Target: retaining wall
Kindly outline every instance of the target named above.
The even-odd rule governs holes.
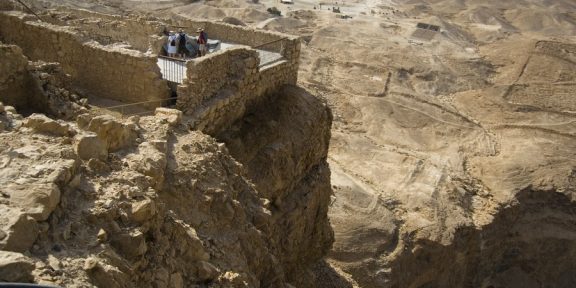
[[[241,117],[252,107],[278,91],[285,85],[296,85],[298,64],[283,60],[259,69],[260,60],[257,51],[248,47],[237,47],[211,54],[207,56],[190,61],[187,66],[187,78],[183,84],[179,86],[177,107],[192,118],[191,124],[193,128],[211,134],[217,133],[228,126]]]
[[[42,22],[37,22],[29,16],[16,12],[1,12],[0,17],[0,36],[5,42],[18,45],[31,60],[41,60],[61,63],[65,72],[71,75],[74,85],[93,96],[117,100],[124,102],[138,102],[163,99],[170,97],[166,81],[162,80],[156,57],[137,51],[111,46],[105,46],[93,41],[89,41],[71,27],[64,27]],[[150,103],[146,106],[157,107],[162,103]]]

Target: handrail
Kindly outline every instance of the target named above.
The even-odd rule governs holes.
[[[171,57],[162,55],[158,55],[158,58],[161,58],[170,60],[174,61],[185,62],[183,63],[188,62],[184,59]]]
[[[288,37],[285,37],[278,39],[265,43],[258,45],[252,46],[252,48],[257,48],[267,45],[278,42],[283,40],[288,39]]]
[[[170,97],[168,98],[153,100],[139,102],[135,102],[126,104],[112,106],[104,107],[99,107],[101,108],[110,109],[121,108],[143,104],[150,103],[160,102],[164,101],[177,99],[177,97]]]
[[[15,0],[23,6],[31,13],[37,17],[40,21],[43,21],[38,14],[35,13],[32,9],[22,2],[20,1],[22,0]]]

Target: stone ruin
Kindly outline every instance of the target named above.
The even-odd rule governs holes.
[[[285,85],[295,85],[297,81],[298,62],[300,50],[300,41],[298,37],[272,32],[253,30],[249,28],[222,23],[190,20],[186,18],[164,19],[149,17],[130,17],[110,15],[69,8],[59,8],[40,15],[42,22],[34,16],[17,11],[0,11],[0,42],[17,45],[29,60],[57,64],[62,73],[68,75],[70,85],[79,94],[90,99],[107,99],[119,101],[123,104],[140,103],[139,106],[148,110],[174,103],[171,98],[176,95],[175,107],[183,112],[191,128],[213,134],[229,125],[241,117],[255,104],[278,91]],[[158,63],[158,56],[162,54],[162,45],[167,42],[164,32],[175,27],[185,27],[186,31],[194,31],[198,28],[203,28],[210,38],[227,43],[229,47],[206,56],[179,63],[186,76],[176,81],[163,75]],[[1,99],[4,103],[22,107],[35,101],[22,96],[18,99]],[[263,52],[276,57],[273,61],[262,59]],[[6,72],[12,76],[21,73],[9,67]],[[72,93],[74,99],[81,98]]]
[[[329,167],[326,161],[330,136],[331,112],[324,102],[296,86],[300,43],[297,37],[224,24],[182,19],[165,20],[146,17],[121,17],[61,8],[40,14],[41,21],[32,15],[10,9],[0,1],[0,215],[0,274],[0,282],[27,282],[64,287],[288,287],[308,287],[315,281],[310,269],[326,255],[334,239],[327,215],[331,192]],[[174,83],[162,74],[158,61],[166,27],[186,27],[189,32],[201,26],[211,37],[233,45],[204,57],[183,61],[187,77]],[[115,118],[109,107],[98,108],[96,102],[104,99],[140,105],[155,116]],[[173,110],[163,107],[175,91],[178,97]],[[261,57],[271,53],[278,57],[272,62]]]

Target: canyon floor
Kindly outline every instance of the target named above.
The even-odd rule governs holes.
[[[298,85],[327,100],[334,115],[329,156],[333,192],[329,214],[336,241],[324,264],[317,267],[318,287],[572,287],[576,286],[576,160],[576,3],[569,0],[525,0],[505,1],[483,0],[363,0],[328,2],[294,0],[294,5],[284,5],[272,0],[252,1],[215,0],[211,1],[79,1],[53,0],[36,6],[69,5],[109,13],[146,13],[168,17],[172,15],[219,20],[235,18],[246,25],[302,36],[303,42]],[[441,31],[422,31],[416,28],[418,23],[438,25]],[[275,5],[283,15],[275,18],[265,10]],[[341,14],[332,12],[331,7],[340,7]]]

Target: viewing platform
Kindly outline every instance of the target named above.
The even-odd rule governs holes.
[[[176,58],[159,55],[157,64],[160,69],[163,79],[172,82],[182,84],[186,76],[187,70],[186,63],[194,59],[199,59],[199,57],[194,57]],[[269,65],[283,60],[284,58],[280,53],[268,51],[260,49],[255,49],[258,53],[260,61],[259,68],[264,68]],[[218,51],[223,51],[235,47],[240,47],[240,45],[225,43],[219,43],[218,48],[213,50],[209,50],[209,54]]]

